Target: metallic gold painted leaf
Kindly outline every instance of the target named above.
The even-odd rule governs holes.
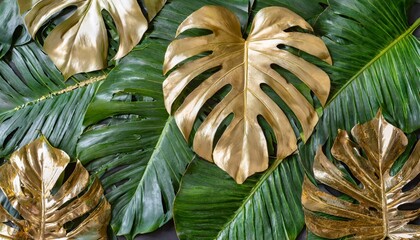
[[[14,239],[106,239],[107,226],[110,219],[110,206],[103,195],[103,190],[98,179],[94,179],[93,183],[89,183],[89,175],[86,169],[78,161],[72,173],[62,185],[59,180],[70,160],[68,155],[64,152],[51,146],[43,136],[12,154],[9,161],[0,167],[0,187],[12,205],[19,213],[23,219],[18,219],[10,215],[4,208],[0,206],[0,237]],[[74,220],[76,225],[69,230],[63,225]],[[13,223],[16,227],[6,223]]]
[[[101,14],[103,10],[108,11],[115,23],[119,36],[120,45],[115,57],[117,59],[126,55],[141,39],[148,27],[148,22],[136,0],[88,0],[84,1],[76,0],[41,0],[36,2],[30,11],[26,14],[25,21],[30,32],[33,37],[43,24],[55,15],[64,9],[71,6],[78,7],[71,16],[56,27],[48,36],[45,40],[44,49],[56,65],[61,71],[66,79],[76,73],[93,71],[102,69],[108,66],[106,60],[108,49],[108,43],[107,32],[104,21]],[[165,0],[146,1],[145,6],[149,11],[149,20],[151,20],[167,1]],[[19,3],[22,10],[28,9],[28,2],[21,0]]]
[[[408,190],[402,189],[420,173],[420,142],[417,143],[402,169],[393,175],[389,172],[394,163],[404,151],[408,143],[407,138],[401,130],[386,122],[379,112],[377,117],[371,121],[361,125],[356,125],[352,130],[352,135],[357,143],[353,142],[345,131],[340,131],[331,150],[332,155],[338,160],[346,165],[360,184],[356,185],[348,180],[343,172],[325,156],[320,147],[315,158],[314,167],[315,176],[318,181],[347,195],[357,201],[352,202],[341,199],[317,188],[311,181],[306,178],[303,185],[302,202],[304,207],[305,219],[308,229],[317,235],[327,238],[339,238],[347,236],[351,239],[420,239],[420,226],[409,223],[420,216],[420,210],[403,210],[399,208],[404,204],[412,203],[420,199],[420,189],[419,184]],[[319,215],[319,213],[327,214],[336,218]]]
[[[302,126],[304,140],[309,137],[318,119],[317,115],[313,107],[295,87],[273,69],[271,65],[277,65],[291,72],[310,88],[323,105],[326,101],[331,87],[328,75],[319,68],[303,59],[277,47],[279,45],[287,45],[298,49],[331,63],[331,59],[326,47],[320,38],[307,33],[284,31],[292,27],[299,27],[308,31],[312,30],[309,24],[302,18],[288,9],[277,7],[264,8],[257,13],[247,39],[242,38],[240,23],[235,15],[224,7],[206,6],[191,14],[179,27],[176,36],[190,29],[204,29],[211,30],[213,34],[196,37],[190,37],[173,41],[169,46],[165,56],[164,73],[176,68],[167,78],[163,85],[165,104],[168,112],[172,111],[173,104],[192,80],[197,76],[210,69],[217,67],[222,67],[192,91],[174,114],[177,123],[186,139],[188,139],[197,116],[204,103],[223,87],[230,85],[232,89],[212,111],[199,128],[195,136],[193,146],[197,154],[209,161],[213,161],[240,183],[252,174],[266,170],[268,166],[268,152],[265,137],[257,119],[260,115],[272,126],[277,142],[277,158],[284,158],[296,150],[297,139],[286,115],[270,97],[262,91],[261,85],[266,84],[275,91],[294,113]],[[235,116],[213,149],[213,143],[216,131],[221,124],[232,112]],[[210,55],[182,64],[185,60],[205,52],[211,52]]]

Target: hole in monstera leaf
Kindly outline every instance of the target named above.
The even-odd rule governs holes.
[[[351,183],[356,186],[360,188],[361,189],[363,189],[364,186],[363,185],[354,175],[353,173],[346,164],[340,163],[337,167],[339,168],[344,175],[344,178]]]
[[[15,218],[19,219],[23,219],[22,218],[16,209],[12,206],[9,200],[4,193],[3,190],[0,190],[0,203],[3,207],[9,214]]]
[[[195,37],[208,35],[213,34],[213,31],[207,29],[193,28],[194,29],[189,29],[183,32],[179,35],[177,39],[189,37]]]
[[[407,211],[412,211],[420,209],[420,199],[417,200],[417,201],[410,203],[406,203],[399,206],[398,205],[398,210]]]
[[[189,138],[189,142],[193,142],[194,137],[196,132],[200,126],[213,109],[215,107],[220,103],[227,94],[231,91],[232,87],[231,85],[226,85],[223,87],[218,91],[209,99],[208,99],[198,113],[196,119],[195,118],[193,129],[191,133]],[[226,126],[230,123],[230,119],[228,121],[230,114],[221,124],[216,132],[215,137],[213,144],[217,143],[224,131],[223,125],[227,125]],[[222,127],[222,129],[218,129],[221,127]]]
[[[178,109],[190,93],[195,89],[208,78],[213,74],[218,71],[222,68],[221,66],[217,66],[215,67],[207,70],[192,79],[179,95],[172,105],[172,116],[176,109]],[[206,53],[202,53],[205,55],[211,54],[211,52],[204,52]],[[185,61],[195,60],[190,58]]]
[[[288,28],[282,31],[286,32],[299,32],[310,33],[310,31],[302,28],[299,26],[293,26]]]
[[[266,142],[269,155],[270,156],[270,160],[274,160],[276,159],[277,151],[277,140],[275,136],[274,132],[272,128],[263,116],[259,115],[257,118],[259,124],[264,134]]]
[[[217,143],[220,139],[222,135],[225,131],[226,129],[229,125],[234,117],[234,115],[235,114],[231,113],[222,121],[215,134],[212,148],[214,149]]]
[[[418,140],[418,138],[416,135],[416,133],[407,134],[408,144],[405,150],[401,156],[395,161],[391,168],[390,173],[391,176],[395,176],[402,168],[412,153],[414,149],[415,145]],[[404,187],[403,190],[404,192]]]
[[[359,204],[359,202],[355,199],[335,189],[334,188],[324,184],[318,183],[318,186],[320,190],[326,193],[328,193],[342,200],[350,202],[354,204]]]
[[[265,84],[261,84],[260,86],[261,90],[269,96],[278,106],[281,109],[288,119],[294,131],[295,135],[299,138],[300,134],[301,131],[302,133],[302,128],[297,118],[293,112],[289,107],[273,89],[269,86]]]
[[[43,45],[45,40],[52,30],[58,25],[62,22],[67,19],[77,10],[77,6],[69,6],[60,11],[55,14],[47,21],[41,27],[35,37],[36,41]]]
[[[57,180],[57,181],[54,185],[54,186],[51,191],[51,194],[54,195],[58,192],[60,188],[69,177],[70,177],[74,170],[76,166],[76,162],[70,162],[66,167],[62,174],[60,176]]]
[[[119,35],[114,21],[113,20],[112,16],[105,10],[101,10],[101,14],[106,26],[108,42],[109,43],[108,52],[107,58],[108,66],[114,65],[115,64],[115,60],[113,58],[116,54],[118,52],[120,39],[119,40]]]
[[[65,228],[67,232],[69,232],[73,230],[77,227],[88,217],[89,217],[90,213],[88,212],[81,216],[71,221],[64,223],[63,227]],[[94,207],[92,209],[96,209],[101,202],[102,201],[98,201],[98,204]]]
[[[417,176],[405,185],[402,189],[403,192],[406,192],[411,190],[417,187],[418,187],[418,186],[420,182],[420,174],[417,175]]]
[[[288,84],[290,84],[294,86],[305,98],[312,106],[313,102],[310,88],[301,80],[295,75],[288,70],[279,66],[275,64],[271,64],[271,68],[274,70],[286,80]]]

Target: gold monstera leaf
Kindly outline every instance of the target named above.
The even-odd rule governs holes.
[[[285,31],[296,26],[311,32],[311,26],[302,18],[288,9],[277,7],[269,7],[261,10],[256,14],[247,40],[242,38],[240,23],[235,15],[225,8],[216,6],[205,6],[190,15],[178,28],[177,36],[190,29],[203,29],[210,30],[212,34],[196,37],[189,37],[173,41],[169,46],[165,56],[164,73],[176,68],[163,83],[165,103],[168,112],[172,112],[172,106],[193,79],[206,71],[220,66],[220,69],[205,80],[188,95],[174,114],[177,123],[186,139],[188,139],[198,114],[205,103],[222,88],[230,86],[231,90],[215,107],[198,129],[193,142],[193,148],[197,154],[209,161],[213,161],[240,183],[254,173],[266,170],[268,166],[268,151],[264,134],[256,118],[261,115],[272,127],[277,143],[277,158],[283,158],[295,152],[297,139],[290,123],[282,109],[261,89],[262,85],[269,85],[293,112],[303,128],[303,136],[306,140],[312,132],[318,118],[314,108],[298,90],[270,66],[276,65],[289,71],[297,77],[312,90],[323,105],[326,101],[331,87],[328,75],[319,68],[303,59],[277,46],[286,45],[298,49],[331,63],[331,59],[327,49],[321,39],[308,33]],[[226,118],[233,113],[234,117],[218,141],[213,150],[213,143],[217,129]],[[211,54],[182,64],[185,60],[206,52],[211,52]]]
[[[49,145],[45,138],[41,137],[12,154],[9,161],[0,167],[0,187],[12,205],[19,213],[23,219],[13,217],[10,213],[0,206],[0,238],[9,239],[106,239],[107,228],[110,218],[110,206],[103,195],[103,189],[98,179],[94,179],[93,183],[89,183],[89,174],[79,161],[70,175],[63,184],[61,177],[70,160],[69,156],[64,152]],[[72,221],[77,225],[70,228],[64,226]]]
[[[322,237],[329,238],[339,238],[347,236],[351,239],[420,239],[420,226],[409,223],[420,216],[420,210],[404,210],[403,204],[415,203],[420,197],[420,189],[418,184],[412,188],[402,189],[420,173],[420,142],[417,143],[412,152],[400,170],[395,173],[391,173],[391,168],[404,151],[408,143],[407,138],[402,131],[386,122],[379,113],[375,119],[367,123],[355,126],[352,130],[352,135],[357,143],[353,142],[345,131],[340,131],[331,150],[333,156],[348,167],[359,184],[349,181],[348,177],[333,163],[327,159],[320,148],[316,155],[314,163],[314,171],[315,177],[319,182],[339,191],[354,199],[355,201],[344,200],[319,189],[306,177],[303,185],[302,202],[304,207],[305,221],[310,231]],[[334,219],[325,215],[334,216]]]
[[[77,73],[98,70],[107,67],[108,40],[106,27],[101,12],[106,9],[114,20],[119,36],[120,45],[114,59],[118,59],[126,55],[141,39],[148,27],[148,21],[143,14],[137,0],[41,0],[37,1],[33,0],[18,0],[21,12],[30,9],[25,17],[25,21],[31,35],[34,36],[43,24],[55,15],[64,9],[71,6],[77,7],[74,13],[55,28],[48,36],[45,40],[44,47],[45,51],[64,75],[65,79]],[[167,0],[148,0],[143,4],[148,11],[148,17],[150,21],[163,6]]]

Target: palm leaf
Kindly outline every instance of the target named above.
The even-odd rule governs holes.
[[[90,102],[95,92],[95,81],[100,79],[93,79],[89,82],[79,83],[73,80],[65,84],[61,75],[48,58],[34,43],[12,49],[0,62],[0,133],[0,157],[5,157],[18,148],[23,146],[36,139],[41,132],[54,144],[74,156],[76,142],[82,131],[82,122],[87,106]]]
[[[190,165],[182,180],[180,190],[177,195],[174,205],[174,216],[177,232],[180,239],[296,239],[304,224],[300,202],[301,186],[304,177],[296,154],[279,163],[279,159],[263,174],[257,175],[249,178],[241,185],[236,184],[229,176],[214,165],[206,162],[201,159],[195,159]]]
[[[348,130],[357,123],[367,121],[374,116],[380,106],[384,115],[390,122],[406,132],[411,132],[419,128],[420,104],[420,83],[417,81],[420,77],[418,62],[420,62],[420,45],[419,40],[411,34],[420,24],[420,19],[411,26],[407,25],[406,9],[411,1],[386,1],[382,0],[362,1],[354,1],[334,0],[329,2],[329,6],[320,16],[315,26],[315,30],[322,33],[333,58],[334,65],[329,70],[333,85],[334,93],[325,107],[323,115],[317,128],[309,143],[300,147],[300,152],[306,169],[311,173],[311,165],[315,152],[319,145],[326,144],[327,149],[331,148],[333,139],[337,134],[337,129]]]

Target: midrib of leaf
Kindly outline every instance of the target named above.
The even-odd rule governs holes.
[[[388,45],[381,51],[370,61],[365,65],[342,86],[329,100],[326,105],[327,106],[331,104],[340,94],[343,91],[355,80],[367,69],[370,67],[379,59],[384,55],[392,48],[403,39],[409,35],[411,35],[420,25],[420,19],[417,19],[410,27],[397,38],[392,42]]]
[[[14,112],[22,109],[30,105],[33,105],[48,99],[73,91],[80,88],[86,87],[94,83],[102,81],[106,79],[108,75],[109,74],[104,74],[99,76],[90,78],[86,80],[73,85],[69,86],[64,89],[50,93],[46,95],[44,95],[34,100],[25,103],[10,110],[5,112],[5,113]]]
[[[246,204],[251,200],[255,193],[272,173],[275,169],[276,170],[280,163],[286,159],[277,159],[270,167],[261,177],[257,182],[255,186],[252,189],[249,194],[242,203],[241,205],[235,213],[231,218],[221,229],[215,239],[219,238],[221,233],[231,224],[233,220],[237,218],[238,215],[242,212],[245,207]]]
[[[169,116],[161,133],[157,142],[155,146],[152,154],[150,158],[150,162],[149,160],[146,165],[145,170],[141,179],[137,186],[137,187],[134,193],[138,192],[140,187],[143,185],[146,178],[145,176],[147,175],[154,163],[153,159],[160,159],[155,157],[158,152],[157,149],[159,149],[164,137],[167,133],[170,126],[170,122],[172,121],[173,117],[171,116]],[[175,176],[176,176],[175,172],[170,165],[170,164],[167,163],[167,164],[174,175]],[[130,203],[132,202],[135,197],[134,196],[136,194],[133,194],[133,197],[130,199]],[[178,183],[181,180],[177,178]],[[127,206],[129,205],[128,203]]]

